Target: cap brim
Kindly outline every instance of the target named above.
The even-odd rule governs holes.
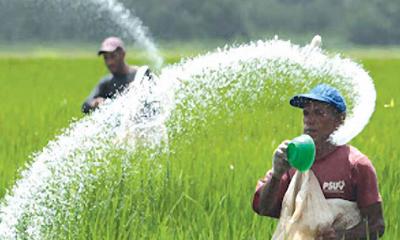
[[[293,97],[290,101],[290,105],[300,108],[304,108],[304,103],[310,100],[318,101],[326,103],[328,103],[326,99],[322,98],[319,96],[312,94],[301,94]]]
[[[98,55],[100,55],[104,53],[110,53],[115,51],[119,48],[123,51],[125,51],[124,47],[120,46],[115,46],[117,47],[107,48],[103,48],[98,51]]]
[[[117,48],[112,48],[114,49],[101,49],[98,51],[98,55],[100,55],[104,53],[114,52]]]

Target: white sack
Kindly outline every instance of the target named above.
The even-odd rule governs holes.
[[[281,214],[278,225],[272,238],[274,240],[288,239],[293,240],[303,240],[314,239],[319,231],[332,226],[337,230],[343,230],[351,228],[359,223],[361,218],[357,203],[341,199],[325,199],[317,179],[311,170],[304,173],[296,172],[287,190],[283,200]]]

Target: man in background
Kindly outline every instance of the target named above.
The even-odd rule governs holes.
[[[106,66],[111,74],[103,77],[84,102],[81,109],[86,114],[87,114],[98,108],[107,98],[112,98],[116,97],[117,93],[124,91],[135,78],[139,68],[135,66],[129,66],[125,61],[126,52],[123,41],[119,38],[115,37],[108,37],[103,41],[97,55],[102,55]],[[150,76],[150,71],[146,66],[145,75]]]

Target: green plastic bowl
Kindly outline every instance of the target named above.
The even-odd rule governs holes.
[[[308,135],[304,134],[295,138],[288,144],[287,153],[288,161],[291,166],[295,168],[301,172],[305,172],[310,169],[314,162],[315,158],[315,145],[313,139]]]

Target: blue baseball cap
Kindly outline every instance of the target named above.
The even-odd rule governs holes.
[[[290,100],[290,104],[295,107],[303,108],[304,107],[304,103],[308,100],[313,100],[323,102],[328,104],[332,106],[337,109],[340,113],[345,112],[346,112],[346,105],[345,101],[343,97],[337,89],[329,85],[325,84],[319,84],[308,93],[304,94],[300,94],[295,96]]]

